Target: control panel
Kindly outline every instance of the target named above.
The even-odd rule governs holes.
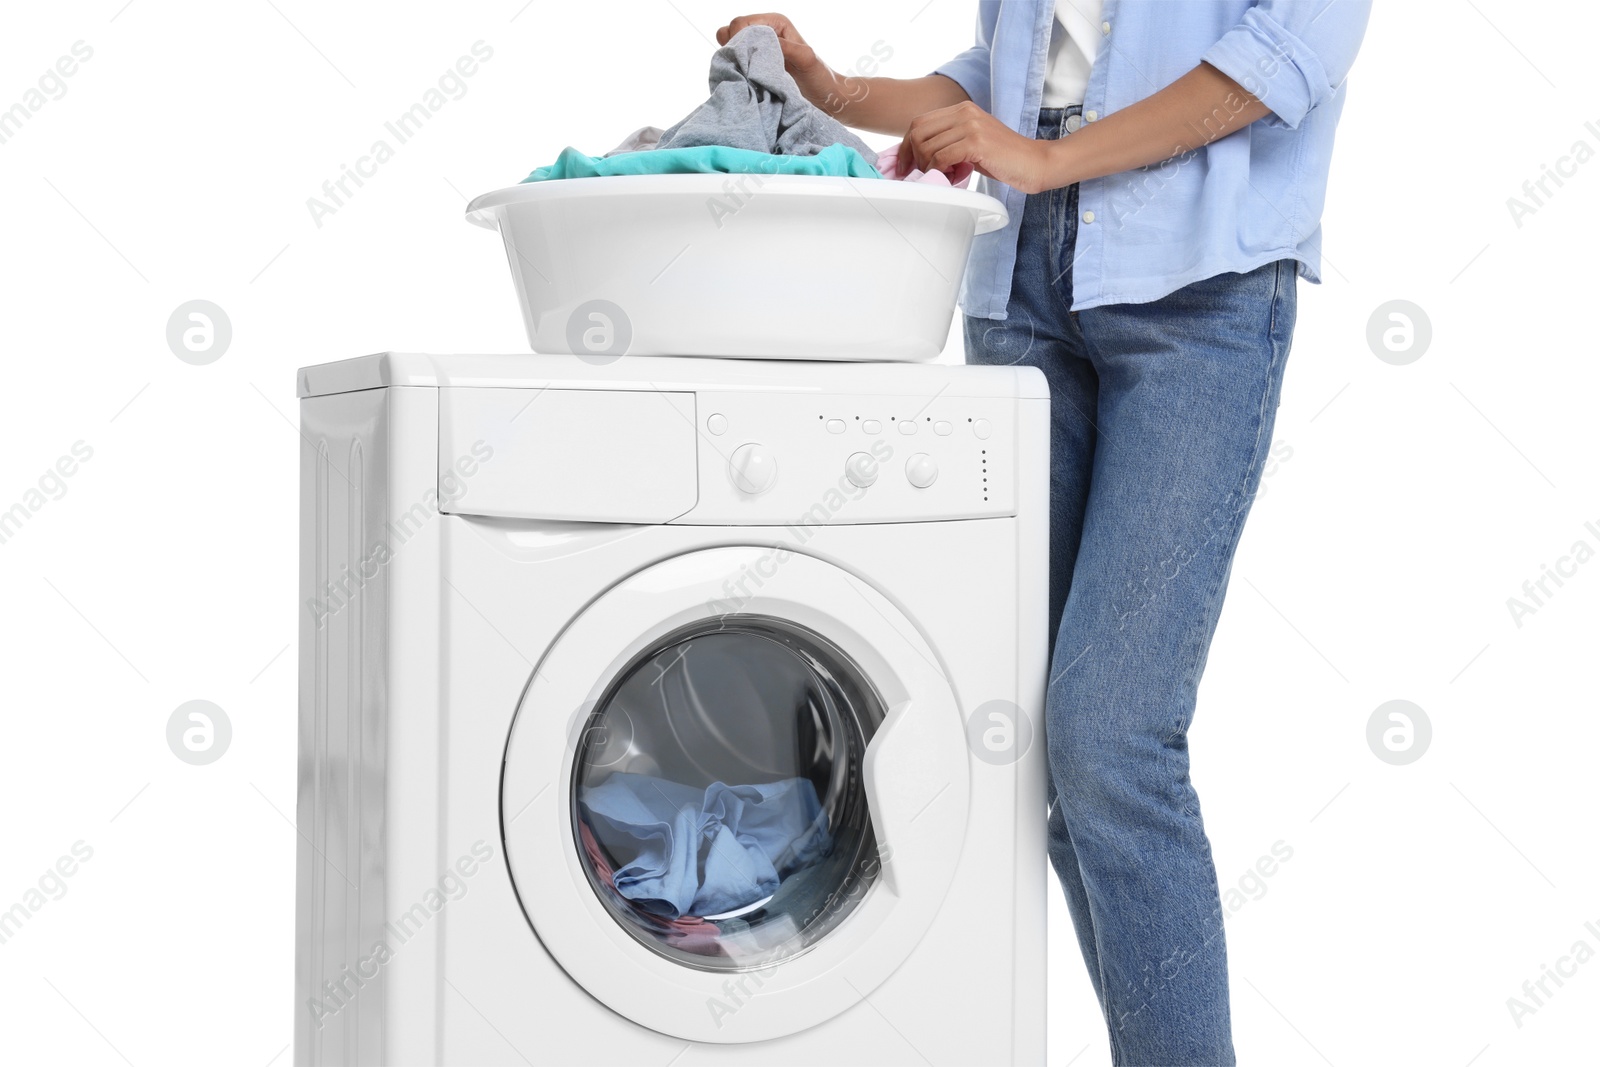
[[[998,397],[846,395],[793,392],[728,392],[701,389],[695,394],[699,491],[697,505],[673,521],[682,524],[762,524],[802,526],[942,520],[1015,514],[1017,400]]]

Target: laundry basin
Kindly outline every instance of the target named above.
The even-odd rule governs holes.
[[[921,361],[937,357],[947,338],[959,286],[974,236],[1004,227],[1008,216],[999,200],[968,190],[887,180],[805,175],[670,174],[608,176],[527,183],[481,195],[466,208],[469,221],[501,233],[531,346],[537,352],[574,354],[599,362],[627,354],[892,361]]]

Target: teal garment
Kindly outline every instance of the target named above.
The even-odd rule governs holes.
[[[608,157],[588,156],[571,147],[564,149],[553,164],[535,169],[523,183],[556,179],[645,174],[702,173],[790,174],[880,178],[879,172],[857,150],[834,143],[814,155],[779,155],[721,146],[706,146],[636,151]]]

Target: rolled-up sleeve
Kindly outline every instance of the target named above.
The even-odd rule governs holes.
[[[933,73],[949,77],[960,85],[971,100],[987,112],[993,112],[991,66],[991,55],[994,32],[1000,4],[991,0],[979,4],[975,45],[936,69]]]
[[[1326,0],[1322,4],[1303,0],[1260,0],[1241,20],[1203,55],[1203,60],[1228,75],[1271,110],[1273,124],[1296,129],[1309,111],[1329,99],[1344,82],[1359,48],[1369,17],[1372,0]]]

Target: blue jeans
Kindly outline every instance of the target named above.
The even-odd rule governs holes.
[[[1234,552],[1267,456],[1296,310],[1296,265],[1287,259],[1244,274],[1221,274],[1151,302],[1070,311],[1074,238],[1079,220],[1076,186],[1027,197],[1007,320],[966,319],[966,346],[970,363],[1037,365],[1048,378],[1052,396],[1050,631],[1054,636],[1045,725],[1052,779],[1049,848],[1108,1027],[1114,1062],[1127,1065],[1234,1064],[1222,914],[1213,862],[1189,768],[1187,737],[1203,667],[1221,608]],[[1043,110],[1038,137],[1055,138],[1077,127],[1077,108]]]

